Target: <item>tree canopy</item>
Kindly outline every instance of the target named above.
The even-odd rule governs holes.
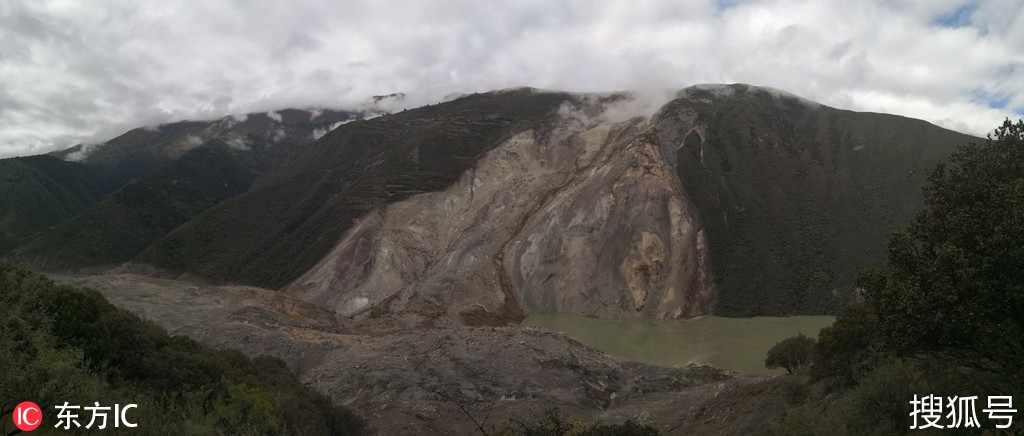
[[[1007,119],[984,143],[962,146],[944,163],[929,174],[929,183],[924,192],[927,206],[909,226],[894,233],[888,244],[887,271],[868,270],[858,280],[869,304],[878,317],[881,338],[889,349],[900,355],[929,354],[951,358],[960,364],[999,374],[1020,383],[1024,367],[1024,120],[1013,123]]]
[[[822,330],[813,352],[812,380],[824,381],[826,405],[805,405],[791,409],[770,424],[773,434],[901,434],[911,427],[907,400],[913,395],[963,396],[1017,395],[1024,390],[1024,121],[1006,121],[985,142],[962,145],[945,162],[929,173],[924,193],[926,206],[909,225],[895,232],[888,241],[886,269],[863,269],[856,282],[862,297],[848,304],[832,326]],[[981,428],[994,429],[997,424],[991,417],[979,416]]]

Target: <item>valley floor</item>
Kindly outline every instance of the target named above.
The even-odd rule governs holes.
[[[559,333],[528,327],[394,329],[384,319],[351,322],[330,311],[270,290],[244,286],[209,286],[128,274],[77,277],[51,277],[65,283],[98,289],[109,301],[167,329],[170,334],[187,335],[211,346],[236,348],[250,355],[270,355],[284,360],[304,382],[361,414],[382,434],[478,434],[477,422],[488,430],[538,419],[546,409],[556,407],[563,416],[590,421],[620,422],[632,418],[660,429],[663,434],[757,434],[766,432],[766,423],[786,408],[786,377],[738,377],[708,366],[665,368],[612,358]]]

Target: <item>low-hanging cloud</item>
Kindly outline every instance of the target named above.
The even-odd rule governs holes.
[[[777,88],[835,107],[903,114],[979,135],[995,127],[1003,118],[1024,116],[1024,6],[1017,0],[960,1],[956,0],[867,1],[777,0],[726,1],[588,0],[504,2],[500,4],[468,1],[408,2],[297,0],[291,2],[222,0],[160,2],[7,0],[0,3],[0,156],[30,154],[107,139],[135,127],[186,119],[212,119],[230,114],[268,112],[290,107],[354,108],[364,104],[370,96],[404,93],[403,107],[438,102],[451,95],[522,86],[584,92],[632,91],[640,95],[662,95],[695,83],[749,83]]]

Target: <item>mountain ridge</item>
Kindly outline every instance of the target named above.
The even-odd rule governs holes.
[[[565,311],[603,317],[643,316],[678,317],[712,313],[737,316],[830,313],[851,294],[855,268],[881,260],[884,237],[918,210],[924,174],[958,145],[978,139],[906,117],[839,110],[778,90],[735,84],[691,86],[658,107],[631,93],[576,94],[520,88],[466,96],[445,102],[344,124],[259,172],[247,189],[199,212],[123,260],[142,270],[277,288],[354,317],[390,317],[408,324],[504,325],[531,313]]]
[[[743,156],[753,162],[771,155],[781,155],[776,166],[782,165],[779,168],[807,171],[811,170],[826,176],[823,169],[814,166],[833,158],[824,154],[831,153],[844,159],[850,158],[839,147],[846,143],[842,142],[848,132],[853,139],[853,133],[871,130],[873,125],[888,119],[884,123],[900,124],[908,121],[902,118],[895,118],[884,114],[860,114],[847,112],[821,105],[811,104],[784,94],[768,92],[745,85],[726,85],[724,89],[728,89],[732,96],[710,95],[707,89],[697,87],[681,91],[679,97],[675,101],[680,104],[684,103],[696,121],[702,116],[721,117],[729,114],[710,111],[707,106],[714,107],[715,104],[708,105],[705,100],[716,102],[720,106],[729,106],[726,102],[735,101],[735,102],[746,102],[742,104],[752,104],[755,112],[767,115],[757,118],[762,120],[750,119],[750,115],[741,111],[729,116],[737,118],[739,121],[730,121],[733,124],[741,121],[746,122],[747,128],[772,133],[771,143],[766,150],[752,147],[751,136],[734,138],[726,137],[727,134],[708,134],[708,122],[699,122],[684,129],[679,127],[691,121],[674,121],[656,132],[662,137],[658,139],[663,142],[658,148],[671,148],[668,144],[678,145],[682,157],[677,160],[675,171],[687,191],[687,196],[694,196],[694,199],[686,199],[697,204],[698,208],[715,206],[701,199],[700,177],[715,176],[720,178],[726,176],[721,172],[710,172],[698,162],[698,167],[689,168],[693,163],[694,152],[698,157],[701,152],[706,153],[706,158],[722,157],[728,153],[720,153],[710,149],[702,150],[703,145],[713,145],[718,142],[728,142],[732,148],[746,146],[745,153],[753,153],[753,156]],[[731,282],[722,278],[727,271],[732,276],[742,274],[743,269],[758,268],[757,265],[766,262],[764,255],[746,262],[730,258],[727,250],[725,256],[716,245],[734,244],[736,240],[749,244],[743,248],[756,252],[757,250],[767,250],[774,242],[769,240],[753,241],[758,245],[751,249],[749,243],[745,241],[764,227],[753,226],[753,230],[740,231],[739,238],[729,235],[723,236],[710,230],[704,245],[710,246],[712,254],[709,255],[712,265],[720,265],[712,268],[716,285],[722,287],[725,302],[715,307],[716,313],[743,315],[744,314],[826,313],[839,304],[846,295],[842,293],[849,292],[839,288],[844,287],[839,283],[846,281],[850,276],[844,271],[834,272],[839,269],[827,263],[821,266],[800,266],[803,263],[812,263],[809,261],[821,254],[805,247],[793,247],[794,255],[788,258],[783,257],[782,263],[767,264],[769,269],[776,272],[769,282],[775,288],[764,292],[754,292],[746,289],[745,285],[750,282]],[[501,323],[521,315],[513,315],[522,312],[525,301],[519,301],[515,306],[519,308],[511,308],[504,301],[505,297],[495,294],[490,303],[481,303],[476,297],[462,300],[452,297],[425,297],[424,295],[432,295],[432,291],[408,291],[419,296],[420,303],[412,304],[401,291],[387,296],[378,296],[376,299],[367,297],[344,297],[342,300],[337,300],[338,296],[325,296],[321,293],[308,294],[307,297],[320,304],[338,304],[337,301],[359,302],[358,298],[367,298],[368,302],[372,301],[379,305],[371,305],[365,314],[367,316],[383,316],[386,313],[399,318],[409,318],[409,322],[435,322],[439,313],[448,311],[440,307],[455,301],[465,301],[467,306],[484,304],[475,312],[470,307],[463,307],[465,313],[444,315],[442,318],[455,321],[441,321],[441,322],[484,322],[483,319]],[[918,202],[919,192],[917,188],[923,181],[923,172],[954,146],[972,138],[922,122],[913,129],[941,132],[930,135],[929,140],[938,141],[934,158],[930,154],[928,159],[911,162],[909,160],[891,164],[889,167],[907,164],[921,176],[899,179],[893,178],[879,185],[880,189],[904,184],[898,198],[890,203],[903,204],[905,199],[913,198]],[[311,147],[294,157],[289,163],[281,168],[288,168],[288,164],[292,169],[281,169],[276,174],[269,175],[257,184],[264,183],[263,189],[282,189],[282,184],[297,183],[296,181],[308,176],[310,172],[318,172],[327,169],[322,166],[325,162],[331,162],[333,158],[330,150],[341,150],[337,148],[320,145]],[[826,137],[830,132],[826,129],[823,132],[818,126],[822,122],[819,115],[813,115],[813,113],[827,113],[828,117],[850,116],[857,119],[847,124],[840,123],[845,130],[831,132],[833,138]],[[563,100],[549,116],[555,116],[564,108],[564,103],[574,99],[584,101],[590,99],[600,100],[600,95],[571,95],[571,94],[547,93],[535,90],[515,90],[526,95],[561,95]],[[899,221],[898,216],[907,216],[909,220],[910,208],[898,211],[895,218],[890,210],[879,211],[888,220],[877,232],[872,232],[869,239],[878,239],[880,242],[888,230]],[[622,279],[622,276],[634,274],[637,283],[647,280],[643,271],[654,271],[656,265],[646,261],[637,264],[637,269],[633,272],[616,272],[616,280]],[[579,111],[573,117],[563,117],[561,122],[586,122],[586,118],[600,118],[601,110],[593,107]],[[827,206],[816,204],[825,200],[823,193],[802,199],[782,196],[776,202],[794,202],[793,204],[808,203],[819,209]],[[780,129],[792,132],[796,125],[802,123],[814,128],[813,132],[798,139],[791,134],[788,136],[771,132]],[[792,234],[793,230],[807,227],[821,233],[828,226],[798,223],[781,227]],[[742,180],[742,183],[750,185],[744,187],[745,190],[756,190],[764,186],[771,186],[761,180]],[[373,207],[364,210],[364,215],[359,222],[364,225],[377,219],[374,216]],[[331,231],[330,236],[344,237],[340,234],[351,231],[356,232],[351,226]],[[856,258],[859,264],[865,258],[863,255],[843,255],[843,265],[850,265],[849,258]],[[905,156],[920,151],[927,145],[919,140],[912,148],[913,150],[900,155]],[[731,124],[716,129],[734,136],[737,129]],[[762,300],[755,303],[736,301],[742,297],[753,294],[757,298]],[[254,284],[270,285],[276,287],[284,285],[284,280],[276,279],[273,281]],[[498,289],[506,285],[499,284],[500,279],[488,286],[482,286],[481,289]],[[854,224],[862,227],[876,227],[877,222],[854,222]],[[295,283],[299,281],[291,279],[292,285],[285,288],[293,292],[302,287]],[[821,244],[826,238],[808,239],[807,245]],[[801,186],[801,178],[787,181],[795,188]],[[663,118],[665,113],[673,108],[671,102],[660,110]],[[396,203],[390,200],[376,205],[387,208]],[[349,130],[341,129],[332,134],[341,136],[349,134]],[[388,308],[396,304],[404,308],[394,313]],[[851,170],[847,168],[834,167],[833,169],[839,173]],[[360,256],[372,256],[372,252],[356,251]],[[319,255],[309,256],[308,259],[318,258],[321,263],[327,262]],[[295,168],[309,168],[305,176]],[[787,263],[796,272],[785,273]],[[887,168],[885,162],[872,161],[872,163]],[[697,221],[714,221],[710,215]],[[696,138],[702,138],[700,131],[707,137],[707,144],[703,138],[698,143]],[[786,110],[797,111],[788,115],[783,111],[786,107],[793,106]],[[866,171],[860,162],[855,171]],[[480,170],[476,163],[468,167],[475,171]],[[317,250],[325,254],[328,252],[327,248],[319,248]],[[368,236],[367,241],[374,241],[378,236]],[[858,241],[858,245],[867,247],[867,242]],[[636,296],[644,293],[638,289],[633,291]],[[500,262],[507,258],[503,255],[496,258]],[[423,276],[412,274],[417,280],[422,280]],[[720,194],[730,194],[727,189],[717,193]],[[769,209],[766,205],[759,206],[762,211]],[[501,93],[492,95],[491,98],[500,98]],[[449,289],[439,284],[435,289]],[[892,149],[905,147],[898,143]],[[579,268],[569,268],[571,274]],[[226,225],[227,220],[222,221],[221,228]],[[338,308],[345,313],[343,304]],[[776,178],[778,174],[765,174]],[[869,258],[874,258],[880,254],[872,254]],[[789,303],[789,299],[798,301],[797,303]],[[810,214],[805,206],[802,211]],[[350,255],[342,255],[343,258],[351,258]],[[852,143],[848,144],[852,148],[857,146]],[[776,118],[771,118],[770,114],[776,114]],[[662,150],[666,154],[675,152]],[[725,223],[712,223],[711,226]],[[236,276],[234,280],[246,275]],[[374,119],[365,123],[374,123]],[[870,179],[867,175],[861,179]],[[872,194],[878,194],[878,188]],[[144,256],[140,260],[149,260]],[[428,261],[428,264],[439,260]],[[635,304],[638,307],[647,305]],[[592,315],[598,312],[587,312]],[[687,144],[687,136],[691,137]],[[701,168],[701,172],[693,168]],[[327,243],[319,247],[327,247]],[[846,248],[847,252],[854,248]],[[687,315],[697,314],[695,311]],[[366,268],[372,268],[366,263]],[[433,306],[435,309],[425,309]],[[688,118],[690,114],[681,118]],[[835,262],[826,258],[828,262]],[[846,266],[848,270],[853,267]],[[347,279],[341,281],[348,283]],[[744,198],[750,198],[748,194]],[[638,298],[646,300],[646,297]],[[794,265],[801,267],[793,268]],[[856,235],[861,236],[863,232]]]
[[[102,181],[110,194],[65,219],[50,229],[22,243],[7,256],[11,260],[45,270],[89,269],[100,270],[128,261],[153,242],[210,207],[246,191],[254,180],[290,155],[334,127],[359,115],[350,112],[283,110],[278,112],[231,116],[206,122],[188,121],[132,130],[106,143],[92,147],[88,153],[78,146],[44,158],[57,160],[55,156],[69,157],[78,153],[77,161],[63,164],[83,167]]]

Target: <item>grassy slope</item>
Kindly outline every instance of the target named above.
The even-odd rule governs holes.
[[[273,287],[284,285],[316,263],[336,242],[341,233],[352,225],[354,219],[374,207],[402,199],[417,193],[442,189],[453,181],[483,153],[510,135],[538,122],[558,107],[568,97],[563,94],[539,94],[526,90],[475,95],[451,102],[417,109],[342,126],[295,156],[279,170],[258,181],[250,192],[227,201],[176,230],[141,254],[137,260],[167,268],[194,272],[210,278]]]
[[[72,216],[101,200],[107,192],[97,176],[86,167],[75,163],[65,162],[50,156],[31,156],[0,160],[0,255],[4,254],[21,242],[61,220]]]
[[[699,91],[674,103],[678,110],[692,110],[708,128],[702,148],[694,136],[679,153],[677,169],[684,185],[699,209],[710,238],[713,265],[720,292],[718,315],[769,315],[833,313],[841,299],[833,297],[833,289],[850,287],[857,270],[864,265],[880,264],[884,257],[884,241],[896,226],[906,224],[923,205],[921,191],[927,172],[959,145],[978,139],[920,121],[892,115],[844,111],[776,96],[734,85],[734,95],[726,98]]]
[[[0,397],[9,402],[0,404],[0,419],[9,424],[11,400],[31,400],[45,408],[68,401],[73,405],[90,405],[97,400],[103,405],[135,403],[139,406],[128,415],[145,434],[214,434],[226,431],[235,434],[363,434],[365,427],[361,419],[299,382],[280,361],[268,358],[248,359],[238,351],[216,351],[183,337],[171,337],[157,326],[110,305],[97,291],[58,285],[40,275],[0,264],[0,361]],[[43,428],[56,426],[56,414],[44,415]]]

